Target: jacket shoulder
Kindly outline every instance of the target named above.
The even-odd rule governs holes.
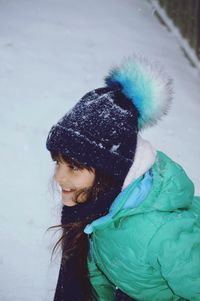
[[[154,203],[155,209],[165,211],[171,211],[182,208],[188,208],[191,204],[193,200],[194,196],[194,185],[193,183],[184,170],[181,165],[174,161],[172,159],[162,152],[158,151],[154,165],[152,166],[153,180],[153,185],[152,190],[159,193],[153,197],[157,200]]]

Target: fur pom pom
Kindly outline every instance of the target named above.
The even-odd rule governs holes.
[[[138,126],[139,130],[157,123],[157,121],[161,119],[163,115],[166,115],[170,106],[173,94],[172,85],[172,81],[169,77],[164,71],[162,67],[157,63],[149,61],[148,59],[143,57],[134,56],[124,60],[124,61],[119,67],[115,67],[110,70],[109,75],[105,78],[105,82],[107,86],[111,87],[119,85],[123,94],[130,99],[139,112]]]

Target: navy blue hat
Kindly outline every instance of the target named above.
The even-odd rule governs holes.
[[[46,147],[51,152],[55,151],[64,154],[77,161],[87,166],[93,167],[120,178],[124,178],[133,162],[137,141],[138,130],[155,123],[167,112],[171,99],[172,92],[171,85],[171,81],[157,64],[153,65],[145,59],[136,57],[132,57],[124,62],[120,67],[113,68],[105,79],[106,86],[90,91],[80,99],[75,106],[60,119],[51,129],[47,138]]]

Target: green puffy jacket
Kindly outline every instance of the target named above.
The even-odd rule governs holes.
[[[141,301],[166,301],[183,300],[200,301],[200,197],[194,197],[194,186],[181,167],[161,152],[157,152],[156,160],[151,169],[151,182],[146,180],[145,190],[141,188],[146,178],[143,176],[134,181],[122,191],[114,202],[108,215],[92,223],[85,228],[85,232],[89,235],[91,244],[88,265],[91,282],[97,294],[99,301],[115,301],[115,288],[119,288],[129,296]],[[135,206],[134,194],[139,201]]]

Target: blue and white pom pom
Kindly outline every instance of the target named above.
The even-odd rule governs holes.
[[[110,70],[109,75],[105,79],[107,86],[111,87],[120,84],[122,93],[131,100],[138,111],[139,112],[138,127],[140,130],[147,127],[151,126],[157,123],[157,121],[161,119],[163,115],[166,115],[169,109],[173,95],[172,82],[171,78],[165,73],[162,67],[158,64],[150,61],[146,58],[135,56],[126,59],[119,67],[115,67]]]

